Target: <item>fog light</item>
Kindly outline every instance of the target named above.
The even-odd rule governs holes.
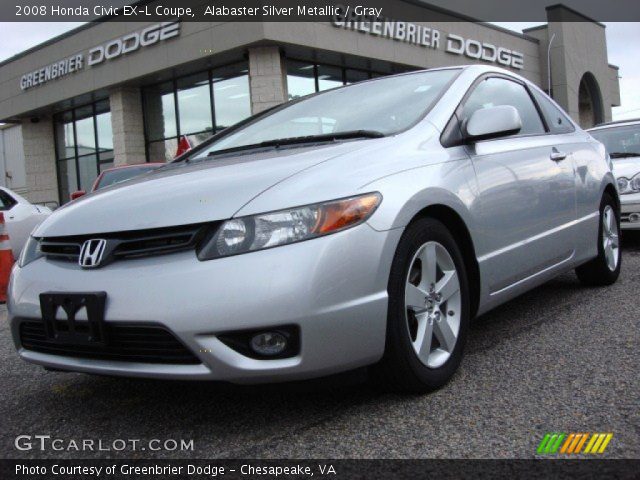
[[[264,332],[253,336],[250,342],[251,349],[257,354],[265,356],[275,356],[281,354],[287,347],[287,340],[286,336],[278,332]]]
[[[640,214],[636,213],[633,213],[629,215],[629,222],[634,223],[636,223],[640,221]]]

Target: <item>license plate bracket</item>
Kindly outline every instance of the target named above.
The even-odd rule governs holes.
[[[106,301],[106,292],[87,292],[73,293],[45,292],[40,295],[40,304],[47,337],[54,342],[64,344],[99,346],[105,346],[108,340],[104,320],[104,313]],[[87,320],[77,320],[77,314],[85,307]],[[56,318],[59,310],[63,311],[63,320]]]

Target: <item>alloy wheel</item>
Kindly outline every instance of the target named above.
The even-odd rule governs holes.
[[[430,368],[438,368],[448,360],[454,350],[460,330],[461,314],[461,294],[458,273],[452,257],[444,246],[434,241],[429,241],[418,249],[411,262],[405,286],[405,309],[411,343],[420,361]]]
[[[616,270],[619,260],[619,238],[618,227],[616,217],[612,207],[610,205],[606,205],[604,209],[602,218],[603,226],[603,236],[602,240],[605,257],[608,268],[612,271]]]

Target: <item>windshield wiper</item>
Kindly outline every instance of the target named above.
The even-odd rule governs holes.
[[[345,139],[368,138],[381,138],[385,136],[382,132],[371,130],[354,130],[348,131],[323,134],[283,138],[263,141],[259,143],[243,145],[209,152],[207,156],[213,156],[245,150],[260,148],[271,147],[277,148],[281,146],[300,144],[335,141]]]
[[[640,152],[612,152],[609,154],[610,158],[619,158],[636,157],[640,157]]]

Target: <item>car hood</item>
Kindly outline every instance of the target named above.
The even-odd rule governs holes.
[[[625,177],[630,179],[637,174],[640,173],[640,157],[631,157],[625,158],[612,159],[613,167],[613,172],[616,178],[621,177]]]
[[[344,142],[333,144],[274,149],[217,157],[205,161],[171,164],[131,180],[99,190],[67,204],[48,217],[32,234],[37,237],[46,237],[115,232],[192,224],[230,218],[246,204],[266,190],[284,180],[316,165],[354,152],[382,139],[370,139]]]

